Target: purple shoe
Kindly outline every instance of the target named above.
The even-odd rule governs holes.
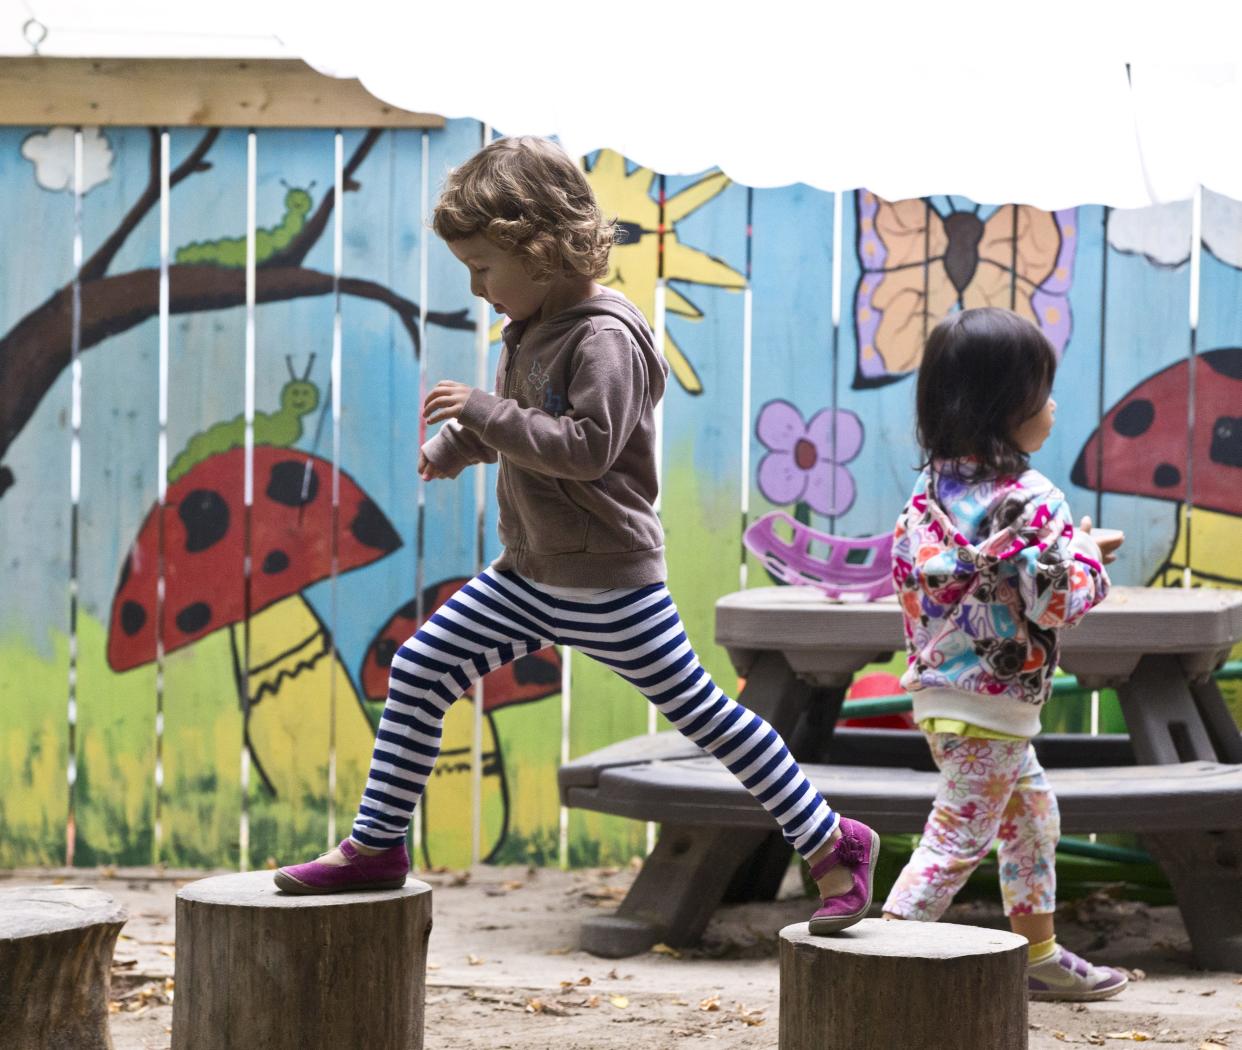
[[[398,889],[404,885],[410,869],[410,862],[404,842],[374,855],[365,855],[359,852],[349,838],[341,842],[339,848],[348,860],[348,864],[336,865],[322,863],[318,860],[279,869],[274,874],[274,881],[279,889],[290,894],[313,895],[366,890]]]
[[[829,855],[817,863],[811,870],[811,875],[816,881],[840,863],[852,869],[853,884],[850,890],[833,898],[823,898],[821,907],[813,914],[808,924],[810,934],[817,936],[836,933],[856,924],[866,916],[872,901],[874,873],[879,853],[879,837],[868,825],[842,816],[840,820],[841,834]]]
[[[1042,962],[1028,966],[1028,995],[1032,1000],[1083,1002],[1108,998],[1121,992],[1129,982],[1125,972],[1112,967],[1094,965],[1057,944],[1053,954]]]

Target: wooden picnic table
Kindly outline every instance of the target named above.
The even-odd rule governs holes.
[[[1061,666],[1088,688],[1116,688],[1129,735],[1104,737],[1053,735],[1035,739],[1061,803],[1064,831],[1137,831],[1173,887],[1200,966],[1242,970],[1242,737],[1211,674],[1242,638],[1242,590],[1118,588],[1078,626],[1063,633]],[[772,722],[834,809],[870,822],[881,832],[920,831],[935,786],[931,766],[904,766],[914,733],[837,730],[836,723],[847,687],[857,671],[904,648],[897,601],[833,603],[809,587],[767,587],[726,595],[717,603],[716,636],[746,684],[739,700]],[[788,850],[765,813],[720,765],[671,732],[615,744],[563,766],[559,778],[564,804],[662,822],[658,843],[616,915],[589,919],[581,933],[585,949],[614,958],[644,950],[658,940],[680,945],[695,942],[721,900],[772,892],[788,861]]]

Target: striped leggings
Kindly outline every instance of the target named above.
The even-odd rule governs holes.
[[[771,724],[722,693],[701,665],[686,636],[676,608],[665,584],[574,595],[572,601],[512,572],[489,568],[453,594],[397,652],[391,664],[388,696],[378,730],[368,780],[352,832],[353,840],[380,849],[402,843],[439,752],[443,721],[450,706],[484,674],[549,645],[569,645],[613,669],[643,693],[682,734],[722,762],[777,821],[787,842],[805,858],[816,852],[834,831],[838,818],[811,785]]]

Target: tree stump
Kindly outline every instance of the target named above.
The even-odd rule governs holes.
[[[1012,933],[961,925],[869,919],[832,938],[810,936],[806,922],[789,926],[780,932],[779,1050],[855,1050],[860,1047],[897,1048],[904,1050],[1026,1050],[1028,1043],[1026,976],[1027,940]]]
[[[104,893],[85,886],[34,886],[0,888],[0,1041],[7,1050],[111,1050],[113,1044],[108,1031],[108,1002],[112,957],[117,937],[128,916],[125,910]]]
[[[306,1050],[372,1047],[388,1050],[422,1050],[426,951],[431,927],[431,887],[412,878],[399,890],[308,896],[285,895],[276,889],[270,870],[206,878],[185,887],[177,895],[172,1050]]]

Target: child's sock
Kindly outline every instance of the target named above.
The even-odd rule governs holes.
[[[1053,937],[1037,943],[1029,943],[1028,948],[1028,964],[1035,965],[1052,957],[1056,950],[1056,939],[1054,935]]]

